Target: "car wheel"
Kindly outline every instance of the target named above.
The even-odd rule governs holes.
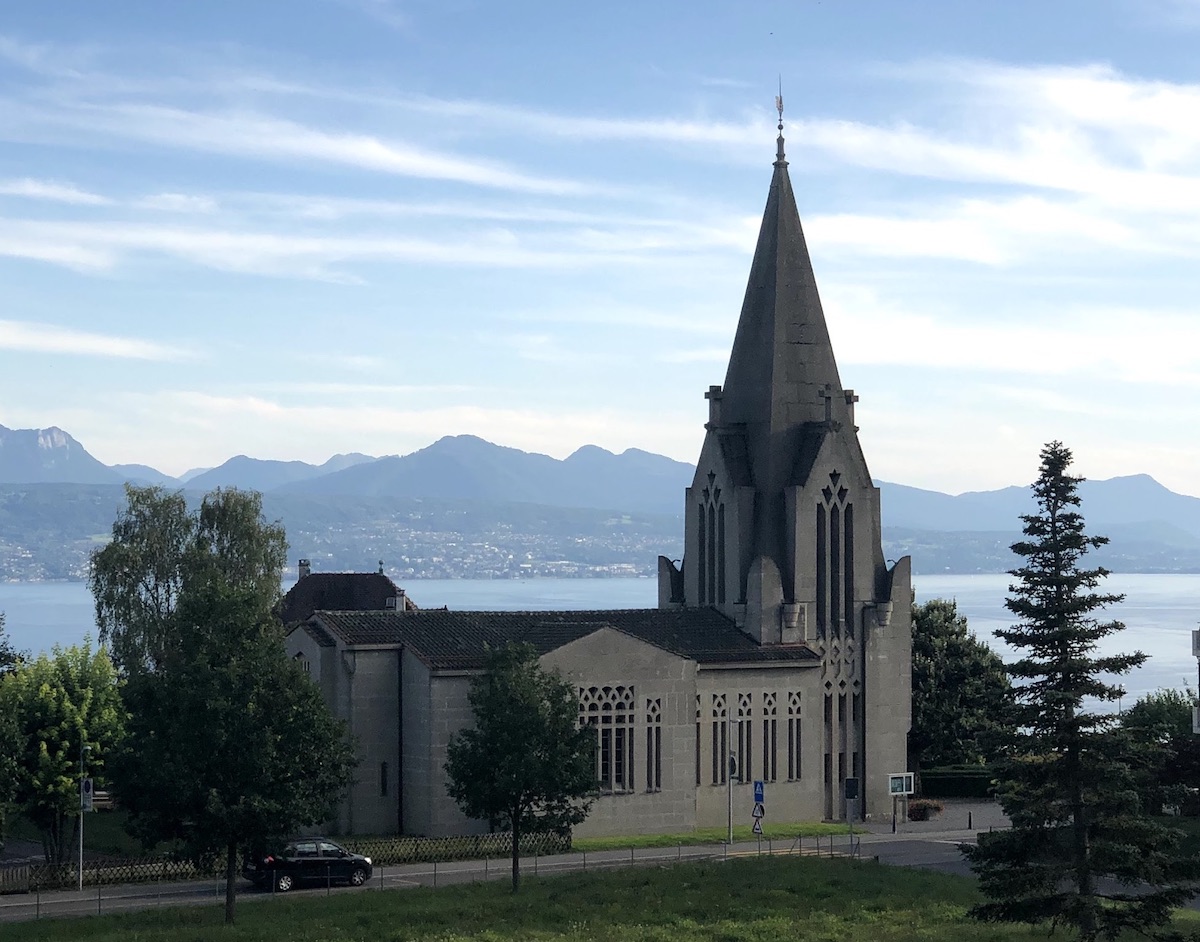
[[[367,881],[367,874],[365,870],[361,868],[355,868],[351,873],[349,879],[350,884],[356,887],[361,886]]]
[[[294,884],[293,875],[285,873],[277,875],[275,883],[276,889],[280,892],[287,892],[293,888]]]

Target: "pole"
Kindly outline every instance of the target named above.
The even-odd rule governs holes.
[[[80,758],[79,811],[79,834],[77,888],[80,893],[83,889],[84,834],[84,793],[85,771],[85,754],[90,751],[90,747],[83,742],[83,738],[81,735]]]
[[[727,798],[727,843],[732,846],[733,840],[733,812],[732,789],[732,766],[733,762],[732,739],[731,709],[728,708],[726,733],[729,750],[726,760]]]

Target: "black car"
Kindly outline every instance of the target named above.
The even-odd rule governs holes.
[[[242,874],[259,888],[270,887],[279,892],[285,892],[304,884],[315,885],[344,882],[354,886],[361,886],[370,878],[372,871],[371,858],[350,852],[335,842],[321,838],[306,838],[292,841],[281,852],[248,857]]]

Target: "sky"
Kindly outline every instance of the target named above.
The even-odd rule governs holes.
[[[1148,473],[1177,492],[1200,493],[1200,0],[818,0],[577,4],[454,0],[115,0],[12,4],[0,24],[0,424],[13,428],[63,427],[104,463],[145,463],[173,475],[240,455],[320,463],[335,453],[406,454],[452,433],[561,457],[590,442],[616,452],[635,447],[694,462],[703,440],[707,386],[722,383],[775,156],[775,95],[782,84],[789,167],[844,385],[857,391],[861,442],[875,478],[956,493],[1032,482],[1043,442],[1065,441],[1086,478]]]

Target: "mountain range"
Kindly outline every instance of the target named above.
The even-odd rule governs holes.
[[[611,514],[636,515],[638,541],[666,540],[660,551],[676,557],[681,551],[683,489],[692,482],[693,465],[633,448],[617,454],[589,444],[562,460],[498,445],[470,435],[449,436],[409,455],[377,457],[355,453],[335,456],[320,465],[237,456],[212,469],[195,469],[177,479],[144,465],[103,465],[69,434],[59,428],[14,430],[0,426],[0,550],[20,546],[26,554],[30,514],[42,525],[54,509],[95,505],[107,512],[119,505],[121,483],[157,484],[199,494],[220,486],[261,490],[268,507],[279,507],[294,547],[299,533],[321,543],[323,526],[348,534],[332,563],[345,565],[353,533],[382,532],[401,506],[417,533],[421,502],[459,520],[447,539],[478,524],[483,543],[516,527],[529,535],[533,520],[553,534],[546,539],[557,547],[571,518],[596,540],[612,540]],[[917,572],[1003,571],[1013,566],[1009,547],[1020,530],[1019,516],[1035,509],[1028,486],[951,495],[877,480],[881,490],[885,551],[890,558],[911,553]],[[1080,490],[1089,531],[1108,535],[1112,541],[1096,558],[1111,569],[1127,571],[1200,571],[1200,498],[1174,493],[1145,474],[1082,483]],[[635,563],[652,575],[655,552]],[[98,485],[85,501],[79,488]],[[617,541],[630,552],[628,532]]]

